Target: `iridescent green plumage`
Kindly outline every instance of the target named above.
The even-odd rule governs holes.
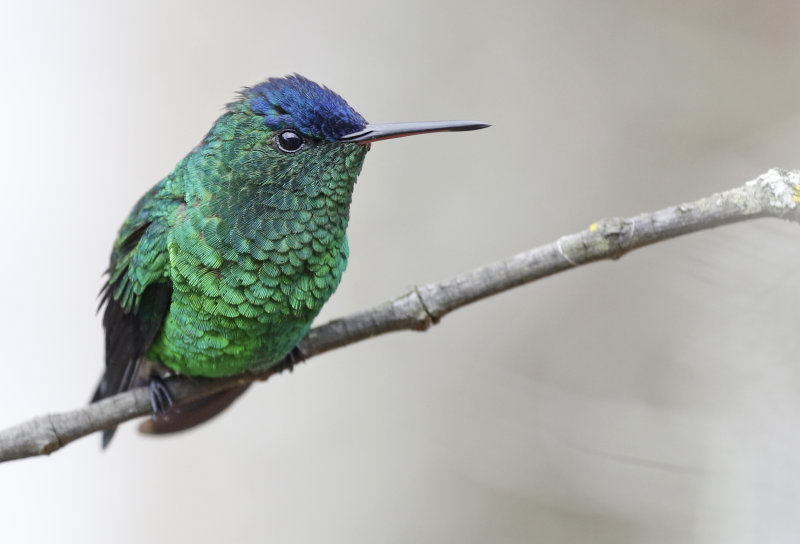
[[[348,252],[346,234],[352,190],[367,149],[357,144],[321,142],[303,153],[286,155],[268,145],[274,134],[263,126],[263,120],[240,103],[218,121],[211,133],[173,172],[145,197],[149,225],[132,256],[135,266],[125,269],[129,281],[116,290],[126,310],[132,310],[143,287],[162,278],[171,282],[173,289],[171,305],[159,335],[147,352],[149,358],[183,374],[216,377],[234,374],[279,361],[303,337],[317,313],[336,288],[346,265]],[[134,211],[127,223],[136,223],[143,212]]]
[[[106,371],[93,400],[98,400],[133,386],[141,360],[145,359],[190,376],[221,377],[278,364],[305,335],[316,315],[338,286],[348,258],[346,231],[353,188],[371,141],[397,136],[443,130],[468,130],[486,125],[462,122],[431,124],[370,125],[336,94],[299,76],[272,79],[244,92],[240,100],[232,104],[201,143],[184,158],[170,174],[142,197],[121,228],[113,251],[105,293]]]

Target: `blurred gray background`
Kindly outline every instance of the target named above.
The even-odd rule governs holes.
[[[104,2],[4,2],[0,10],[2,213],[0,427],[86,403],[102,370],[102,336],[95,300],[116,230],[134,202],[198,142],[240,87],[296,71],[333,88],[371,122],[474,118],[494,125],[477,133],[428,136],[374,144],[354,195],[350,233],[352,259],[340,289],[320,316],[323,321],[379,303],[418,283],[434,281],[580,230],[599,218],[650,211],[739,185],[773,167],[800,168],[800,6],[797,2],[697,1],[367,2]],[[622,259],[570,271],[461,310],[425,334],[403,333],[374,339],[319,357],[252,390],[222,417],[192,432],[166,439],[143,437],[129,422],[104,454],[95,435],[51,456],[0,466],[0,540],[7,542],[466,542],[796,543],[800,529],[800,330],[797,312],[800,228],[767,219],[693,235],[641,250]]]

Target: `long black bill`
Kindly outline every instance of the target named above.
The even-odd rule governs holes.
[[[491,125],[485,123],[472,121],[437,121],[433,122],[420,122],[377,124],[369,124],[362,130],[340,137],[338,141],[365,144],[382,140],[420,134],[449,131],[468,131],[486,128]]]

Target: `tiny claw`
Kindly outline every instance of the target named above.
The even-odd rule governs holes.
[[[174,401],[170,392],[166,384],[160,376],[155,374],[150,377],[148,385],[149,397],[154,419],[158,416],[164,415],[168,409],[172,407]]]
[[[277,371],[279,372],[288,371],[292,373],[295,365],[306,360],[306,355],[297,344],[284,358],[277,366]]]

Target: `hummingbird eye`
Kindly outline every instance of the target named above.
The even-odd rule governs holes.
[[[293,130],[285,130],[277,135],[275,140],[278,148],[281,151],[289,153],[293,153],[298,151],[303,147],[304,141],[302,136]]]

